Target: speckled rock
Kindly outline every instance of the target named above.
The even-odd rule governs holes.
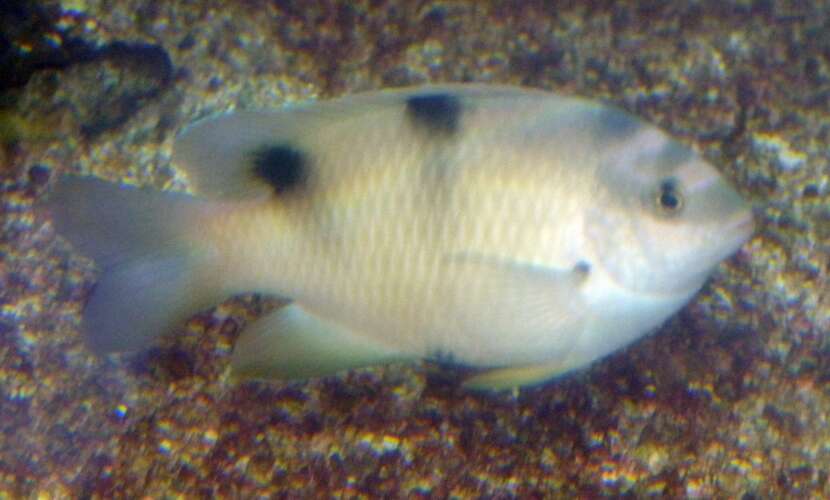
[[[4,68],[0,114],[0,497],[331,497],[549,497],[642,496],[747,498],[830,497],[830,361],[827,340],[830,318],[830,7],[819,1],[586,2],[224,1],[184,2],[64,0],[0,9],[0,59]],[[226,368],[235,337],[245,323],[276,304],[256,297],[242,297],[194,317],[182,331],[146,353],[97,358],[87,351],[78,331],[80,312],[95,279],[95,265],[72,250],[31,208],[58,172],[94,174],[114,181],[185,190],[186,183],[168,162],[175,132],[201,116],[235,107],[272,107],[290,101],[427,81],[481,81],[530,85],[609,100],[663,127],[702,151],[755,206],[758,234],[718,271],[696,300],[653,335],[577,374],[516,393],[484,394],[462,391],[457,373],[431,365],[383,367],[300,384],[230,383]]]

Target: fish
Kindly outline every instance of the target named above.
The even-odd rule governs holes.
[[[716,168],[692,149],[655,126],[614,106],[593,100],[529,88],[482,84],[449,84],[372,91],[333,99],[295,103],[269,110],[235,110],[188,125],[174,141],[170,163],[187,179],[188,193],[116,185],[91,177],[59,176],[45,205],[56,231],[97,264],[101,274],[84,310],[82,325],[89,348],[99,354],[147,350],[160,335],[179,329],[191,315],[239,293],[256,293],[286,300],[286,304],[243,328],[230,357],[230,370],[236,379],[297,380],[333,375],[353,368],[431,360],[472,368],[465,387],[496,390],[536,385],[580,369],[654,331],[695,296],[719,263],[737,251],[753,235],[752,209]]]

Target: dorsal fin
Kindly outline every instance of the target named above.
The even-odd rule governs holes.
[[[331,100],[295,103],[270,111],[235,111],[202,120],[188,127],[175,141],[172,162],[183,169],[196,196],[223,199],[245,199],[277,193],[302,185],[301,181],[308,178],[313,168],[314,151],[309,146],[311,137],[320,137],[326,126],[339,121],[365,116],[368,120],[385,114],[393,119],[396,112],[413,127],[413,132],[425,132],[427,137],[456,134],[459,129],[465,106],[474,99],[525,96],[529,91],[507,87],[472,85],[445,85],[405,88],[362,93]]]
[[[197,196],[224,199],[242,199],[269,195],[269,187],[257,173],[256,165],[267,159],[267,149],[290,143],[289,131],[283,126],[286,121],[286,111],[261,112],[251,111],[238,111],[198,122],[187,129],[176,139],[172,162],[185,170],[191,187]]]

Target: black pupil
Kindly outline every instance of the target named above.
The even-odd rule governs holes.
[[[662,207],[666,209],[673,210],[677,209],[680,205],[680,199],[673,182],[667,181],[661,184],[659,199],[659,202]]]

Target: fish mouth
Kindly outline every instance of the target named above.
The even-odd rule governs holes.
[[[718,231],[719,235],[713,245],[711,254],[718,262],[727,258],[733,254],[749,240],[754,232],[755,226],[754,218],[751,210],[743,210],[727,219],[722,231]]]

